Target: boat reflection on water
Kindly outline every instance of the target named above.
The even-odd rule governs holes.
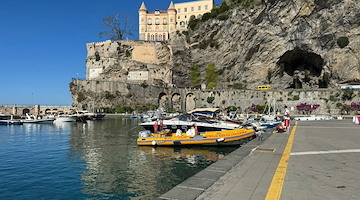
[[[223,151],[222,148],[200,148],[194,147],[190,148],[172,147],[149,147],[143,146],[138,148],[138,150],[141,155],[151,155],[157,157],[157,159],[185,159],[191,164],[195,164],[205,159],[205,160],[214,162],[221,159],[227,155],[228,153],[229,155],[229,150]]]
[[[79,174],[82,186],[81,190],[86,198],[105,199],[153,199],[166,192],[180,183],[236,149],[238,147],[193,147],[189,148],[169,147],[139,147],[136,142],[137,134],[143,127],[138,126],[138,122],[130,119],[108,119],[99,121],[89,121],[84,124],[76,123],[72,126],[69,144],[70,150],[68,154],[68,158],[80,166]]]

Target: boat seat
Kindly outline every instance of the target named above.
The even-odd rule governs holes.
[[[176,134],[176,136],[182,136],[182,131],[179,129],[177,129]]]

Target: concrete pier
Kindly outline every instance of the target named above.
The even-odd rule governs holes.
[[[181,200],[200,199],[226,199],[230,200],[237,199],[253,200],[266,199],[360,199],[360,175],[359,171],[360,161],[360,126],[352,123],[351,120],[335,121],[304,121],[298,122],[292,127],[290,134],[279,133],[273,134],[263,142],[256,139],[239,148],[223,159],[215,163],[177,186],[157,199],[177,199]]]

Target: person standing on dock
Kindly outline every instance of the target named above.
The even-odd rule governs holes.
[[[162,118],[159,122],[159,131],[163,131],[163,121]]]
[[[158,121],[156,121],[153,126],[154,130],[155,135],[157,132],[158,134]]]
[[[288,106],[285,106],[284,117],[284,124],[286,131],[286,133],[289,133],[290,127],[290,112],[288,108],[286,107]]]

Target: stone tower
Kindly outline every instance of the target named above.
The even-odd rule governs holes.
[[[145,33],[147,30],[147,14],[148,12],[144,2],[142,2],[141,6],[138,12],[139,14],[139,40],[145,40]]]
[[[169,24],[168,26],[169,30],[168,32],[170,33],[168,37],[169,37],[170,40],[170,37],[171,33],[175,31],[176,27],[176,12],[177,12],[174,5],[172,1],[171,2],[168,9],[168,16]]]

